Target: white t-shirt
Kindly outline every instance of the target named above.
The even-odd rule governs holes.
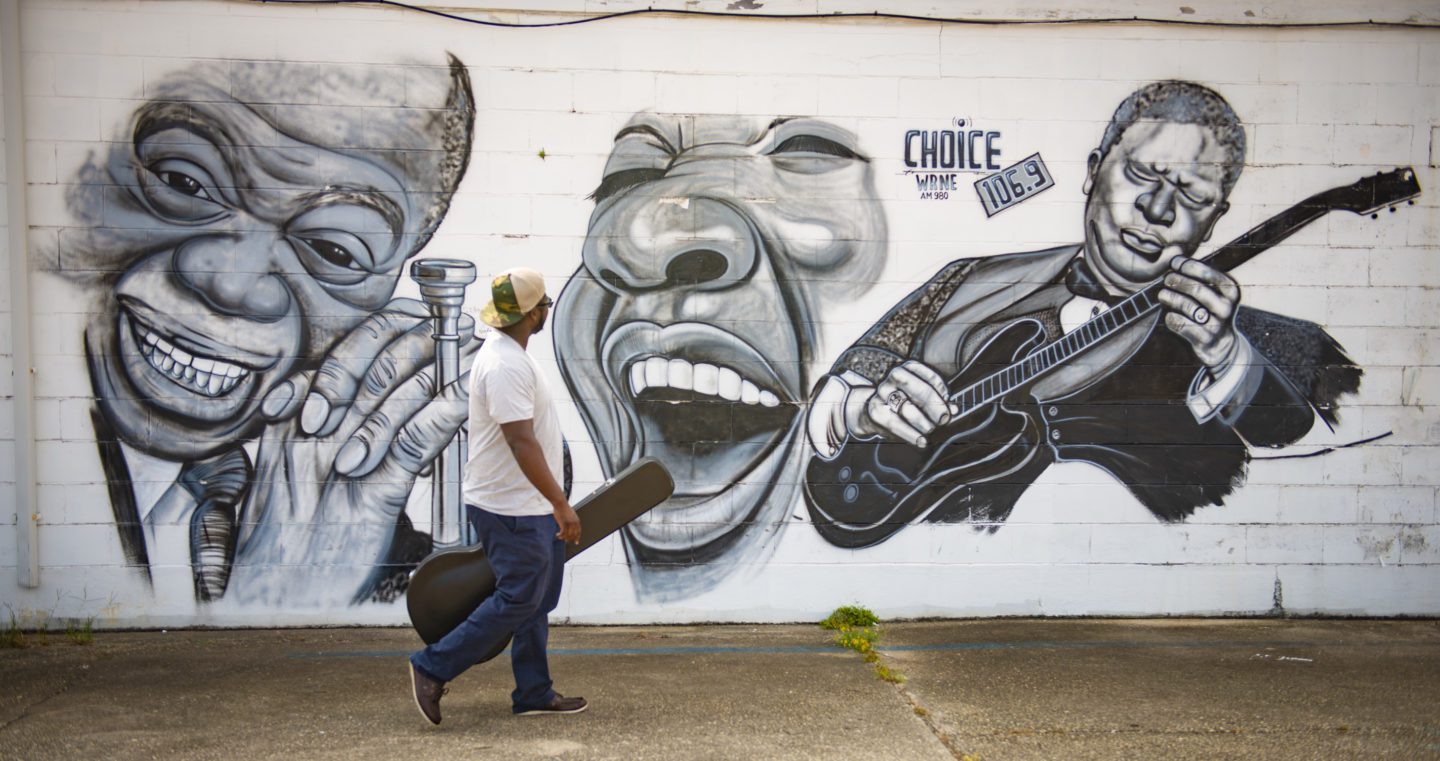
[[[463,488],[465,501],[493,513],[515,516],[545,515],[553,512],[552,504],[527,480],[505,439],[499,424],[530,419],[548,465],[558,484],[561,480],[563,463],[562,435],[550,390],[537,365],[521,345],[500,330],[491,330],[475,356],[470,375],[468,453]]]

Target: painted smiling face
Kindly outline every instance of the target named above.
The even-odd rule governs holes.
[[[676,593],[693,593],[745,556],[765,543],[757,535],[773,536],[797,490],[793,459],[801,408],[816,370],[819,309],[860,293],[883,265],[885,228],[867,159],[859,153],[854,136],[826,122],[780,118],[766,125],[732,117],[641,115],[620,131],[600,185],[583,252],[583,264],[558,300],[556,344],[563,372],[595,441],[605,472],[611,475],[642,456],[658,458],[676,478],[675,497],[626,528],[627,548],[641,565],[694,568]]]
[[[152,454],[177,460],[207,456],[256,431],[260,404],[275,385],[322,358],[332,344],[390,298],[403,263],[436,226],[465,162],[445,159],[450,124],[437,115],[446,106],[468,109],[468,82],[455,61],[453,69],[429,69],[435,112],[392,108],[393,122],[375,126],[322,107],[252,107],[213,85],[217,73],[202,69],[171,79],[135,115],[128,139],[115,143],[105,165],[87,168],[71,204],[79,218],[100,221],[61,254],[64,259],[93,271],[114,268],[105,306],[86,329],[86,353],[100,408],[122,439]],[[272,94],[296,96],[285,66],[257,64],[225,70],[222,81],[236,89],[273,87]],[[328,79],[331,96],[358,95],[364,84],[351,73]],[[385,149],[363,150],[366,138],[386,140]]]

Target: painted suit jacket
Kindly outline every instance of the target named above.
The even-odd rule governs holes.
[[[1282,446],[1296,441],[1311,428],[1316,414],[1333,424],[1336,397],[1357,390],[1361,373],[1334,340],[1314,323],[1241,307],[1235,325],[1253,350],[1238,392],[1211,417],[1200,421],[1185,402],[1205,372],[1187,343],[1164,327],[1158,312],[1145,316],[1043,377],[1022,396],[1035,423],[1034,455],[1011,471],[933,491],[948,495],[921,511],[924,520],[989,522],[996,529],[1029,485],[1054,461],[1082,461],[1102,467],[1123,483],[1145,507],[1163,521],[1181,520],[1203,505],[1217,505],[1244,479],[1251,446]],[[1063,283],[1066,267],[1080,252],[1077,246],[953,262],[902,301],[838,359],[816,393],[833,377],[861,377],[874,387],[895,364],[915,359],[937,370],[954,391],[968,383],[953,382],[991,339],[1024,320],[1043,328],[1047,341],[1061,336],[1059,309],[1074,296]],[[880,505],[867,517],[865,504],[838,506],[834,491],[807,482],[807,503],[820,534],[840,546],[862,546],[889,537],[869,522],[887,520]],[[903,443],[886,443],[885,447],[910,447]]]
[[[253,479],[253,468],[239,446],[206,461],[180,463],[180,474],[161,499],[183,500],[186,506],[179,511],[191,517],[182,531],[193,576],[194,597],[197,603],[212,603],[226,596],[230,571],[235,558],[243,503]],[[131,469],[114,429],[97,407],[91,415],[121,548],[129,564],[153,590],[155,583],[151,567],[152,548],[148,546],[144,524],[132,481]],[[430,536],[418,531],[403,511],[397,519],[396,532],[385,559],[374,569],[355,601],[393,602],[406,592],[410,573],[432,550]],[[216,490],[226,492],[227,499],[217,499]],[[246,598],[243,589],[230,596]]]

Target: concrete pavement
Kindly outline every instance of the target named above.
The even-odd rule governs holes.
[[[1360,758],[1440,758],[1440,623],[1432,621],[1003,619],[884,624],[879,644],[884,664],[908,678],[901,686],[881,681],[858,654],[830,645],[831,634],[812,626],[552,627],[552,667],[559,691],[589,697],[592,709],[574,717],[512,717],[509,712],[510,676],[506,657],[478,667],[452,683],[440,728],[426,725],[410,701],[403,657],[420,641],[402,629],[243,630],[97,633],[91,645],[75,645],[62,632],[31,638],[28,648],[0,649],[0,759],[106,758],[382,759],[531,758],[592,759],[881,759]]]

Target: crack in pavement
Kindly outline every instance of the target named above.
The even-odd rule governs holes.
[[[86,672],[90,671],[90,663],[80,665],[78,674],[72,674],[70,678],[62,680],[58,689],[52,693],[33,702],[23,705],[18,715],[0,724],[0,733],[4,732],[13,726],[28,718],[33,710],[43,705],[68,691],[79,682]]]
[[[958,761],[975,761],[980,757],[965,752],[956,745],[955,738],[941,726],[933,710],[923,704],[919,698],[903,684],[894,684],[896,691],[907,703],[916,717],[920,720],[950,754]]]

